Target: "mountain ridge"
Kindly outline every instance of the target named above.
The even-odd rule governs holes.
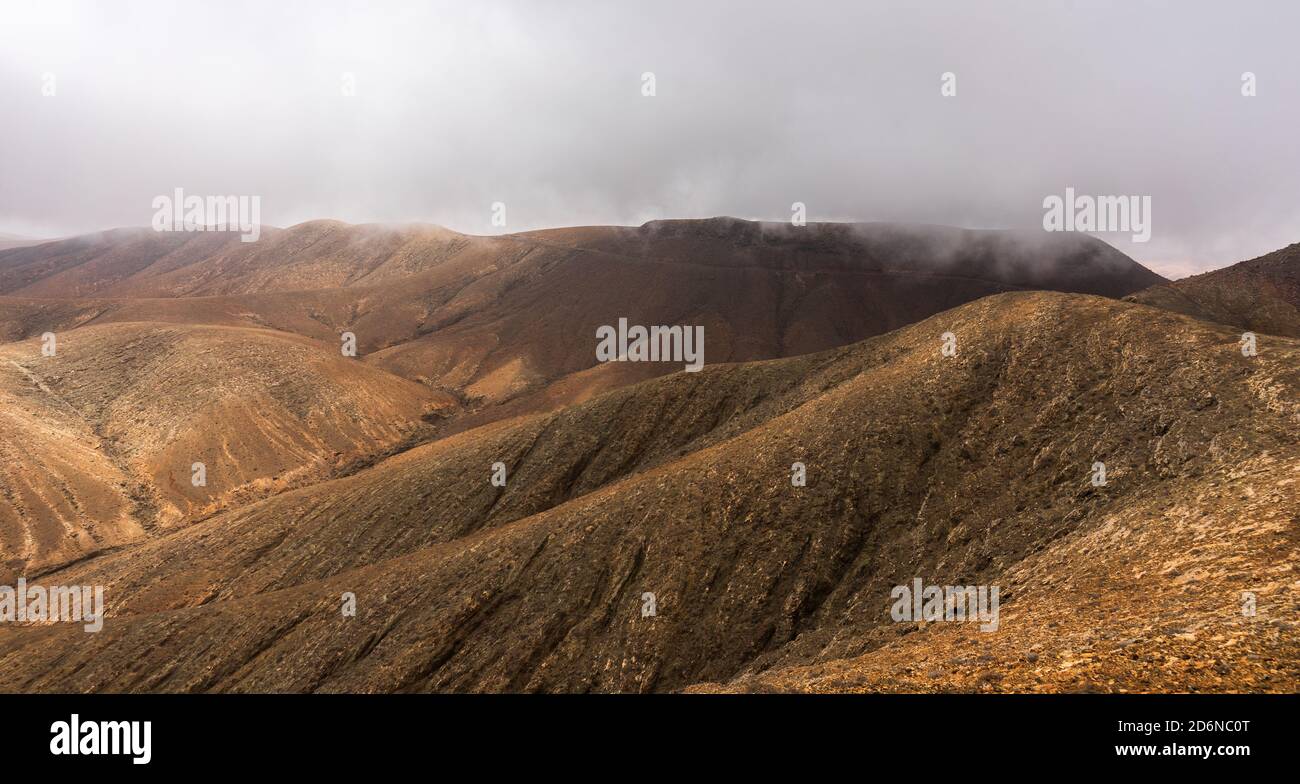
[[[1130,295],[1125,299],[1248,330],[1300,338],[1300,242],[1275,251],[1213,271],[1157,285]]]
[[[1019,614],[1016,604],[1050,589],[1053,573],[1033,570],[1034,553],[1091,569],[1077,542],[1114,561],[1101,572],[1151,573],[1160,587],[1115,631],[1144,635],[1134,651],[1106,632],[1086,657],[1107,690],[1141,688],[1163,657],[1177,650],[1200,658],[1167,682],[1211,689],[1287,690],[1296,684],[1295,639],[1273,622],[1298,604],[1275,559],[1294,557],[1297,542],[1287,536],[1285,494],[1295,491],[1300,343],[1269,338],[1256,358],[1242,357],[1233,332],[1181,316],[1148,308],[1093,296],[1029,292],[984,298],[889,334],[821,354],[680,373],[611,392],[573,408],[500,423],[382,461],[360,474],[235,510],[132,549],[85,561],[49,576],[65,583],[108,582],[111,620],[94,640],[68,629],[0,630],[0,686],[6,689],[292,691],[670,691],[721,682],[741,688],[803,689],[799,667],[837,668],[909,640],[918,628],[888,621],[888,587],[916,575],[963,584],[1008,580],[1003,629],[1019,630],[998,639],[998,662],[1022,641],[1021,658],[1007,662],[1006,688],[1075,690],[1081,621]],[[999,689],[978,662],[952,666],[953,678],[910,675],[917,688]],[[1186,487],[1238,487],[1244,501],[1219,496],[1210,519],[1195,511]],[[1272,503],[1268,518],[1243,520],[1257,546],[1226,551],[1238,527],[1212,524]],[[1205,645],[1216,634],[1232,634],[1241,662],[1216,669]],[[1267,615],[1256,625],[1236,622],[1239,591],[1257,589]],[[934,656],[949,651],[950,637],[983,641],[968,629],[935,628]],[[1248,495],[1234,477],[1242,459],[1254,460],[1257,489]],[[496,490],[488,482],[490,462],[505,459],[512,479]],[[1087,478],[1099,456],[1108,462],[1110,487],[1094,487]],[[1161,537],[1150,562],[1125,542]],[[791,462],[808,463],[808,486],[790,487]],[[358,596],[357,618],[338,613],[343,592]],[[955,358],[939,352],[944,330],[960,338]],[[643,591],[658,596],[658,616],[641,617]],[[661,457],[645,461],[637,444],[654,444]],[[1030,645],[1039,645],[1044,665],[1027,664]]]

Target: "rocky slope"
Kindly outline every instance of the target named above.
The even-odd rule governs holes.
[[[6,425],[0,432],[0,450],[9,458],[0,463],[0,555],[7,576],[40,569],[142,537],[148,529],[169,527],[288,488],[337,474],[354,462],[398,447],[428,429],[422,418],[454,404],[454,400],[341,355],[340,350],[284,333],[242,328],[127,323],[90,326],[57,334],[55,356],[44,356],[40,339],[0,345],[0,393]],[[195,486],[194,463],[204,464],[203,485]]]
[[[105,583],[112,614],[97,636],[65,627],[0,628],[0,687],[7,690],[654,691],[685,689],[1125,689],[1294,690],[1299,686],[1295,630],[1300,344],[1266,336],[1256,357],[1241,356],[1235,331],[1146,307],[1089,296],[1015,292],[982,299],[866,342],[794,359],[716,366],[619,389],[555,412],[497,422],[402,453],[352,475],[276,496],[48,574],[54,584]],[[890,588],[917,577],[936,584],[995,584],[1004,588],[1000,631],[982,634],[966,624],[899,624],[889,618]],[[1257,593],[1259,615],[1241,617],[1241,591]],[[958,336],[957,355],[940,354],[943,332]],[[489,483],[495,461],[508,468],[505,488]],[[790,484],[794,461],[807,466],[807,486]],[[355,618],[339,611],[344,593],[356,594]],[[1098,460],[1108,466],[1105,486],[1089,481]],[[656,596],[656,615],[642,615],[646,592]]]
[[[1128,300],[1146,304],[1246,330],[1300,338],[1300,242],[1258,258],[1173,282],[1159,284],[1129,296]]]
[[[1161,278],[1098,240],[1080,236],[963,230],[932,226],[880,224],[812,224],[803,227],[723,219],[655,222],[638,228],[588,227],[475,238],[428,226],[353,226],[325,220],[268,232],[255,244],[224,233],[157,234],[149,230],[122,230],[0,253],[0,339],[17,340],[91,324],[142,321],[266,328],[337,344],[343,331],[355,334],[363,361],[458,398],[471,423],[545,410],[584,399],[590,394],[677,370],[672,362],[598,369],[594,351],[595,330],[625,317],[633,325],[700,325],[706,329],[705,359],[711,363],[761,360],[809,353],[863,340],[977,298],[1006,291],[1041,289],[1121,296],[1160,282]]]

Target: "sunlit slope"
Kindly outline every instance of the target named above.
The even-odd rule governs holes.
[[[37,544],[22,544],[13,533],[6,537],[4,556],[37,564],[137,538],[141,532],[209,514],[224,507],[331,475],[351,462],[394,448],[426,427],[421,419],[451,402],[428,389],[347,358],[337,350],[296,336],[251,329],[130,323],[86,327],[57,334],[55,356],[44,356],[40,339],[0,345],[0,394],[6,398],[5,417],[14,424],[0,435],[3,447],[17,462],[8,464],[2,515]]]

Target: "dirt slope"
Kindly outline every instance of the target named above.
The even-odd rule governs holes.
[[[1300,338],[1300,242],[1264,256],[1207,273],[1157,285],[1129,296],[1129,300],[1186,314],[1197,318],[1257,332]]]
[[[0,310],[0,336],[13,340],[89,324],[147,321],[253,326],[286,331],[329,343],[352,331],[366,362],[456,397],[472,423],[555,408],[602,390],[680,369],[671,363],[612,369],[596,368],[594,331],[626,317],[631,324],[696,324],[706,328],[705,360],[710,363],[752,361],[821,351],[885,332],[982,296],[1021,289],[1044,289],[1123,296],[1162,279],[1098,240],[1074,235],[1038,235],[893,224],[811,224],[804,227],[723,219],[653,222],[641,227],[587,227],[491,237],[470,237],[427,226],[377,227],[318,221],[272,232],[255,244],[218,234],[158,234],[125,230],[0,254]]]
[[[124,228],[0,252],[0,294],[33,297],[149,298],[216,295],[331,288],[401,276],[441,263],[467,246],[493,240],[470,238],[430,225],[391,226],[359,225],[323,220],[304,223],[285,230],[265,226],[257,242],[243,242],[238,232],[156,232],[147,228]]]
[[[1081,528],[1008,570],[1003,582],[1017,599],[1002,606],[1001,631],[988,635],[963,624],[921,623],[902,626],[886,644],[862,656],[751,674],[728,684],[702,684],[692,691],[898,692],[975,691],[1030,692],[1182,692],[1265,691],[1294,693],[1300,685],[1300,584],[1295,571],[1300,548],[1300,460],[1268,454],[1212,475],[1163,485],[1159,496],[1144,493],[1097,525]],[[1256,615],[1243,615],[1243,594],[1256,596]]]
[[[428,428],[421,418],[454,401],[346,357],[337,350],[294,336],[254,329],[127,323],[87,327],[58,334],[56,356],[44,356],[37,340],[0,345],[0,393],[7,425],[0,433],[0,449],[7,453],[0,503],[0,556],[10,573],[21,564],[31,571],[140,537],[147,529],[168,527],[267,494],[329,476],[354,461],[394,448]],[[204,463],[206,485],[194,486],[192,465]]]
[[[52,574],[50,581],[105,581],[114,613],[98,636],[64,628],[0,628],[0,687],[9,690],[452,690],[649,691],[718,684],[739,688],[995,688],[974,668],[1033,652],[1043,664],[1005,680],[1009,688],[1147,688],[1158,669],[1166,687],[1293,690],[1299,685],[1294,627],[1295,593],[1300,347],[1294,340],[1265,337],[1258,357],[1241,357],[1236,332],[1125,302],[1047,293],[1016,293],[982,299],[865,343],[789,360],[712,367],[620,389],[553,414],[500,422],[404,453],[355,475],[286,493]],[[889,620],[890,588],[918,576],[935,583],[1005,585],[1002,629],[987,635],[946,624],[920,632]],[[890,651],[929,635],[928,654],[952,666],[906,680]],[[1239,593],[1258,590],[1262,618],[1240,622]],[[506,462],[510,479],[503,490],[487,482],[492,462]],[[796,459],[808,466],[808,486],[791,487],[789,470]],[[957,357],[940,356],[940,333],[958,335]],[[1106,487],[1088,482],[1098,459],[1109,467]],[[357,617],[339,613],[342,593],[356,593]],[[642,594],[656,593],[658,615],[642,618]]]

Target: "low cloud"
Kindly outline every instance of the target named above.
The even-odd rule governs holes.
[[[0,97],[8,121],[0,125],[0,231],[53,236],[123,225],[149,225],[152,198],[180,187],[194,194],[260,195],[264,221],[277,226],[325,216],[351,221],[425,221],[483,234],[573,224],[638,224],[654,218],[724,215],[785,221],[794,201],[806,203],[809,220],[903,220],[981,228],[1033,228],[1041,223],[1043,198],[1071,186],[1081,193],[1151,196],[1152,240],[1137,245],[1121,234],[1100,237],[1167,276],[1222,266],[1300,240],[1300,151],[1292,136],[1300,120],[1300,52],[1291,39],[1300,22],[1300,6],[1280,1],[1252,4],[1087,2],[767,3],[259,3],[8,4],[0,14]],[[507,226],[491,225],[493,202],[507,205]],[[1257,95],[1241,95],[1241,74],[1256,74]],[[945,71],[956,76],[956,96],[939,94]],[[655,96],[641,94],[645,72],[655,74]],[[41,94],[45,75],[55,76],[55,95]]]

